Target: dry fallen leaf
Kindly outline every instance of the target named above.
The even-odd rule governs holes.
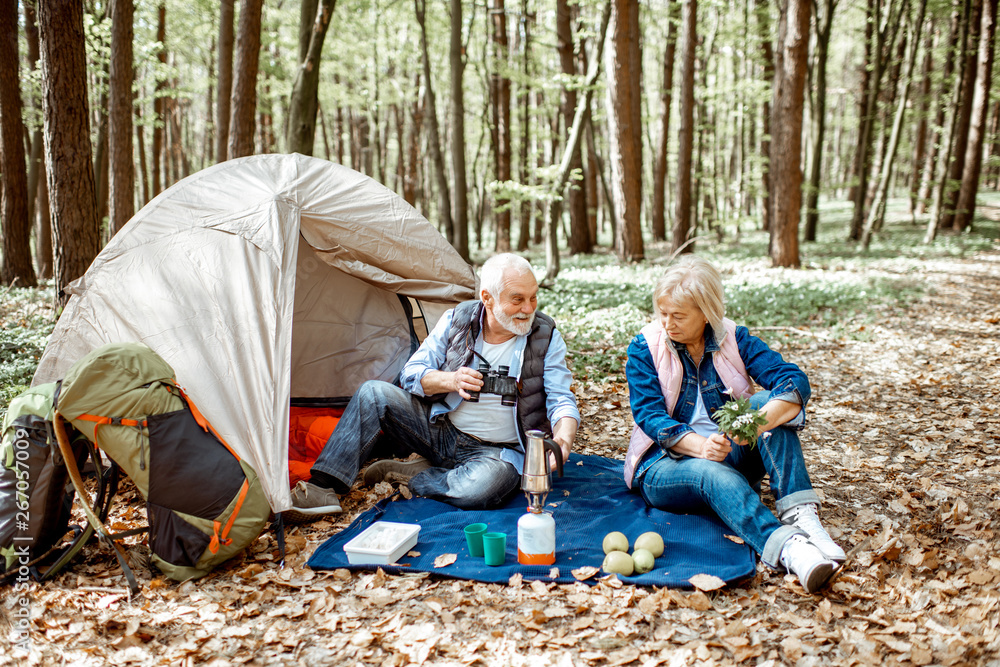
[[[457,554],[442,554],[435,558],[433,565],[434,568],[438,568],[445,567],[452,564],[456,562],[457,558]]]
[[[549,573],[549,577],[554,579],[559,577],[560,572],[558,567],[555,567],[551,568]]]
[[[571,571],[571,573],[576,580],[583,581],[589,579],[596,575],[599,571],[599,568],[591,566],[585,566]]]
[[[723,536],[729,540],[737,544],[743,544],[745,543],[743,539],[739,537],[734,535],[729,535],[727,534]]]
[[[700,574],[692,576],[688,581],[697,589],[703,591],[709,591],[716,590],[725,586],[725,582],[717,576],[705,574]]]

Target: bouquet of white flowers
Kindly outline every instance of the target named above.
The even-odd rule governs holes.
[[[752,447],[756,445],[758,438],[758,427],[767,424],[767,418],[761,410],[751,408],[749,398],[732,398],[720,408],[714,412],[713,416],[716,421],[721,432],[733,438],[742,440]]]

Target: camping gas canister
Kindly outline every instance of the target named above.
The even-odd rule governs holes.
[[[542,511],[533,511],[529,506],[529,511],[518,520],[518,563],[529,565],[549,565],[555,563],[555,523],[551,513]]]

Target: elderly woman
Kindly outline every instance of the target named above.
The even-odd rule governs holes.
[[[846,555],[821,525],[817,512],[820,500],[812,488],[796,431],[802,427],[810,390],[807,375],[741,326],[726,318],[721,275],[707,260],[687,255],[672,265],[656,284],[653,294],[655,321],[643,328],[628,347],[627,375],[632,413],[636,424],[625,461],[625,482],[639,491],[648,505],[678,513],[714,511],[726,525],[751,546],[768,566],[793,571],[809,594],[825,585]],[[767,419],[754,448],[721,432],[711,416],[732,397],[749,397],[753,407],[762,410]],[[763,504],[756,488],[766,474],[776,501],[777,517]],[[753,382],[764,389],[754,394]]]

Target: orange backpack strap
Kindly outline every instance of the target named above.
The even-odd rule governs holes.
[[[206,432],[211,431],[215,436],[238,461],[242,460],[240,456],[231,448],[225,440],[204,416],[190,398],[180,385],[175,385],[181,397],[189,407],[193,416],[200,427]]]

